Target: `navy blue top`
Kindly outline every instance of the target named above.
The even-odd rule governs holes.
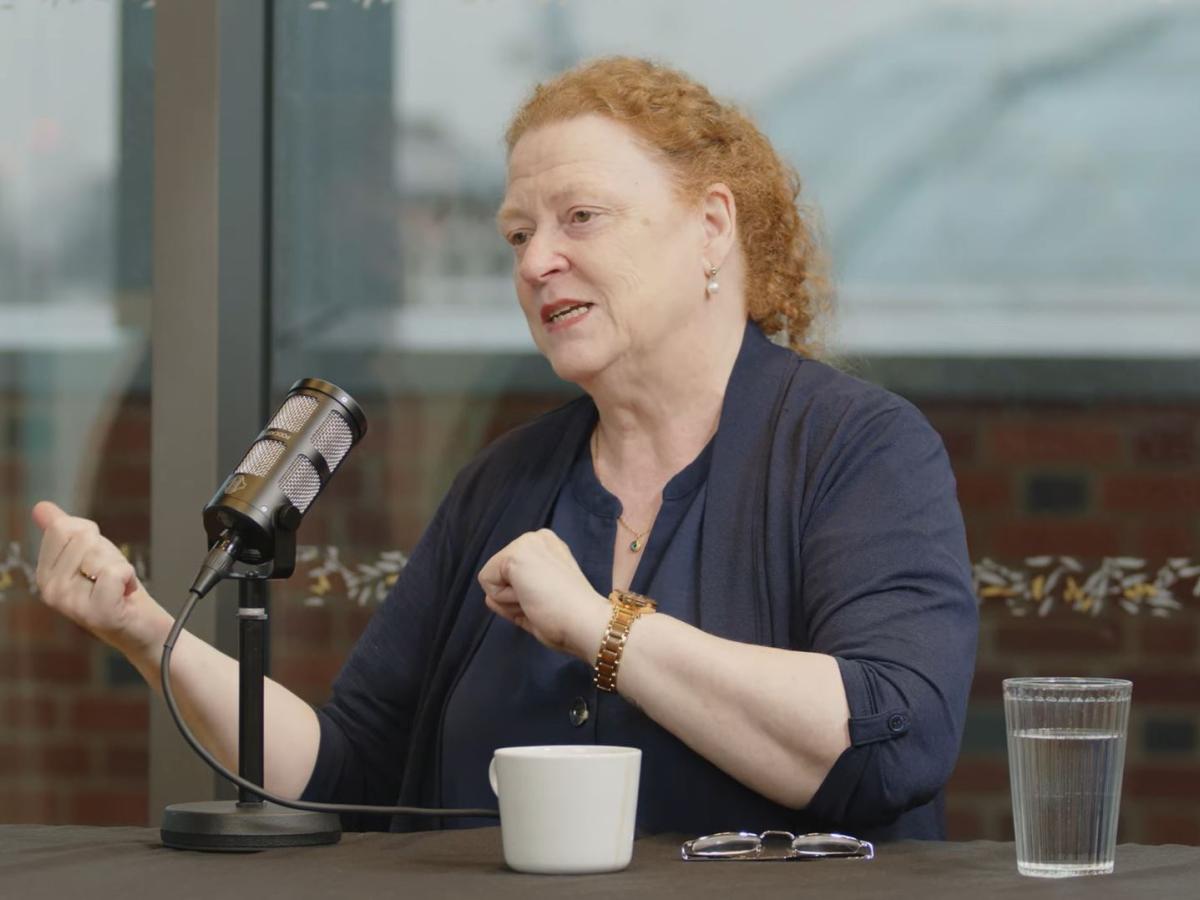
[[[488,625],[486,634],[449,698],[443,732],[441,793],[446,807],[483,808],[496,803],[485,774],[496,747],[537,744],[605,744],[643,748],[638,827],[647,832],[666,830],[658,810],[685,812],[701,791],[677,776],[675,762],[686,748],[674,737],[618,695],[596,690],[591,665],[545,647],[531,635],[498,616]],[[659,611],[691,624],[696,622],[702,523],[711,444],[663,487],[661,508],[644,545],[629,589],[655,598]],[[611,591],[613,552],[622,505],[596,478],[589,446],[584,444],[556,501],[548,525],[568,546],[594,590],[605,596]],[[464,826],[495,823],[474,819],[449,819],[446,824]]]
[[[641,829],[697,834],[728,829],[842,830],[873,840],[944,837],[942,790],[956,762],[974,663],[978,616],[954,479],[940,438],[914,406],[886,391],[770,343],[755,324],[747,323],[742,347],[729,379],[702,486],[678,507],[684,520],[666,542],[653,535],[646,553],[664,552],[654,573],[639,573],[634,586],[674,607],[670,613],[721,639],[830,655],[839,667],[849,709],[849,744],[806,807],[789,809],[758,794],[664,733],[616,696],[591,709],[597,741],[640,745],[657,775],[638,800]],[[551,524],[569,531],[600,526],[591,515],[572,516],[562,504],[594,495],[569,489],[597,419],[596,405],[584,396],[494,441],[460,472],[381,607],[371,619],[334,684],[332,700],[317,711],[321,740],[305,800],[445,807],[449,794],[473,803],[493,800],[478,789],[485,767],[458,757],[496,743],[529,744],[571,733],[566,706],[585,692],[571,664],[546,666],[548,652],[529,641],[503,648],[501,621],[487,609],[477,577],[482,564],[522,534]],[[507,726],[491,723],[485,740],[466,735],[486,706],[467,694],[482,689],[490,664],[513,667],[490,684],[513,685],[512,672],[551,681],[521,687],[536,707]],[[595,535],[566,534],[598,589],[608,586],[612,524]],[[400,817],[346,820],[345,826],[408,830],[438,826],[437,819]]]

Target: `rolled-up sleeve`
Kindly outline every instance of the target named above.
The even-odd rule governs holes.
[[[886,824],[905,811],[932,801],[948,780],[958,754],[975,657],[979,623],[961,513],[957,502],[954,478],[940,437],[911,403],[900,401],[872,414],[829,446],[826,466],[808,506],[802,533],[800,594],[809,650],[832,655],[838,662],[848,702],[850,744],[832,768],[806,809],[823,820],[862,826]]]

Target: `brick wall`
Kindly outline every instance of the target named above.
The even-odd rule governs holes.
[[[29,496],[28,479],[37,465],[44,465],[49,436],[41,424],[34,424],[20,398],[0,397],[0,821],[101,824],[137,824],[146,822],[148,766],[147,742],[149,689],[124,659],[36,600],[29,589],[37,549],[24,544],[18,552],[9,544],[29,532],[29,508],[38,497]],[[117,542],[145,548],[149,537],[150,418],[148,397],[127,398],[116,411],[102,441],[96,483],[105,486],[105,496],[97,496],[86,512]]]
[[[77,628],[21,591],[21,597],[10,591],[0,608],[3,626],[0,630],[0,822],[144,823],[147,795],[147,750],[148,690],[128,665]]]
[[[1093,566],[1098,558],[1125,555],[1145,558],[1150,570],[1172,557],[1200,558],[1200,409],[1173,405],[1129,404],[1012,407],[924,402],[919,404],[944,437],[955,470],[973,559],[992,558],[1020,564],[1025,558],[1045,554],[1075,555]],[[1096,616],[1055,608],[1044,617],[1014,617],[1004,603],[983,602],[978,660],[962,754],[948,791],[948,822],[951,837],[1006,839],[1012,834],[1000,681],[1007,676],[1058,674],[1130,677],[1134,684],[1120,831],[1121,841],[1200,843],[1200,598],[1188,596],[1168,618],[1128,613],[1111,603]]]
[[[1136,556],[1151,573],[1171,557],[1200,558],[1200,409],[1147,403],[1025,406],[919,402],[943,437],[956,472],[972,556],[1029,571],[1028,556],[1075,556],[1085,575],[1105,557]],[[1131,613],[1112,600],[1097,611],[1078,612],[1061,600],[1044,611],[993,597],[982,602],[979,656],[962,756],[947,794],[951,837],[1004,839],[1011,834],[1000,683],[1002,677],[1033,674],[1089,674],[1129,676],[1135,681],[1120,835],[1122,841],[1200,841],[1200,598],[1189,595],[1165,617],[1142,605]],[[145,727],[148,692],[123,662],[44,611],[24,590],[18,574],[7,590],[0,589],[0,820],[92,823],[143,821],[145,813]],[[383,550],[410,548],[451,477],[481,443],[559,401],[550,396],[362,398],[372,429],[303,525],[304,543],[337,546],[347,567],[374,562]],[[273,615],[274,675],[313,703],[325,699],[330,681],[374,605],[337,595],[335,582],[302,574],[276,591]],[[107,438],[100,482],[120,491],[121,506],[108,497],[94,506],[108,511],[100,523],[118,540],[145,545],[150,425],[145,397],[127,400]],[[0,523],[20,535],[29,500],[22,490],[22,463],[9,448],[0,460]]]
[[[1001,604],[984,604],[979,655],[962,754],[948,791],[948,821],[952,838],[1011,839],[1012,829],[1008,791],[1001,679],[1024,675],[1096,675],[1130,678],[1134,682],[1119,836],[1121,841],[1200,843],[1200,756],[1196,732],[1200,724],[1200,664],[1197,653],[1200,618],[1194,601],[1168,619],[1111,611],[1096,618],[1071,612],[1053,613],[1043,619],[1017,619]]]

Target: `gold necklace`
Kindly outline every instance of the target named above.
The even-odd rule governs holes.
[[[629,550],[634,553],[640,552],[645,545],[642,539],[650,530],[650,527],[640,532],[631,526],[624,520],[622,516],[618,515],[617,519],[618,523],[635,536],[628,546]],[[598,468],[596,464],[598,459],[598,427],[593,431],[592,440],[592,448],[593,464],[594,470]]]
[[[640,533],[625,522],[622,516],[618,516],[618,523],[627,529],[630,533],[634,534],[634,538],[628,545],[630,551],[636,553],[640,551],[644,545],[641,541],[642,537],[648,532],[644,531]]]

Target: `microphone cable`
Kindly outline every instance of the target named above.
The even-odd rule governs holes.
[[[189,592],[189,598],[164,643],[160,666],[161,683],[166,704],[176,725],[187,742],[208,766],[227,780],[253,794],[278,805],[303,811],[338,813],[354,813],[456,817],[500,818],[497,809],[437,809],[402,806],[371,806],[299,801],[281,797],[229,770],[201,745],[183,719],[171,690],[170,661],[175,644],[201,595],[194,590]]]

